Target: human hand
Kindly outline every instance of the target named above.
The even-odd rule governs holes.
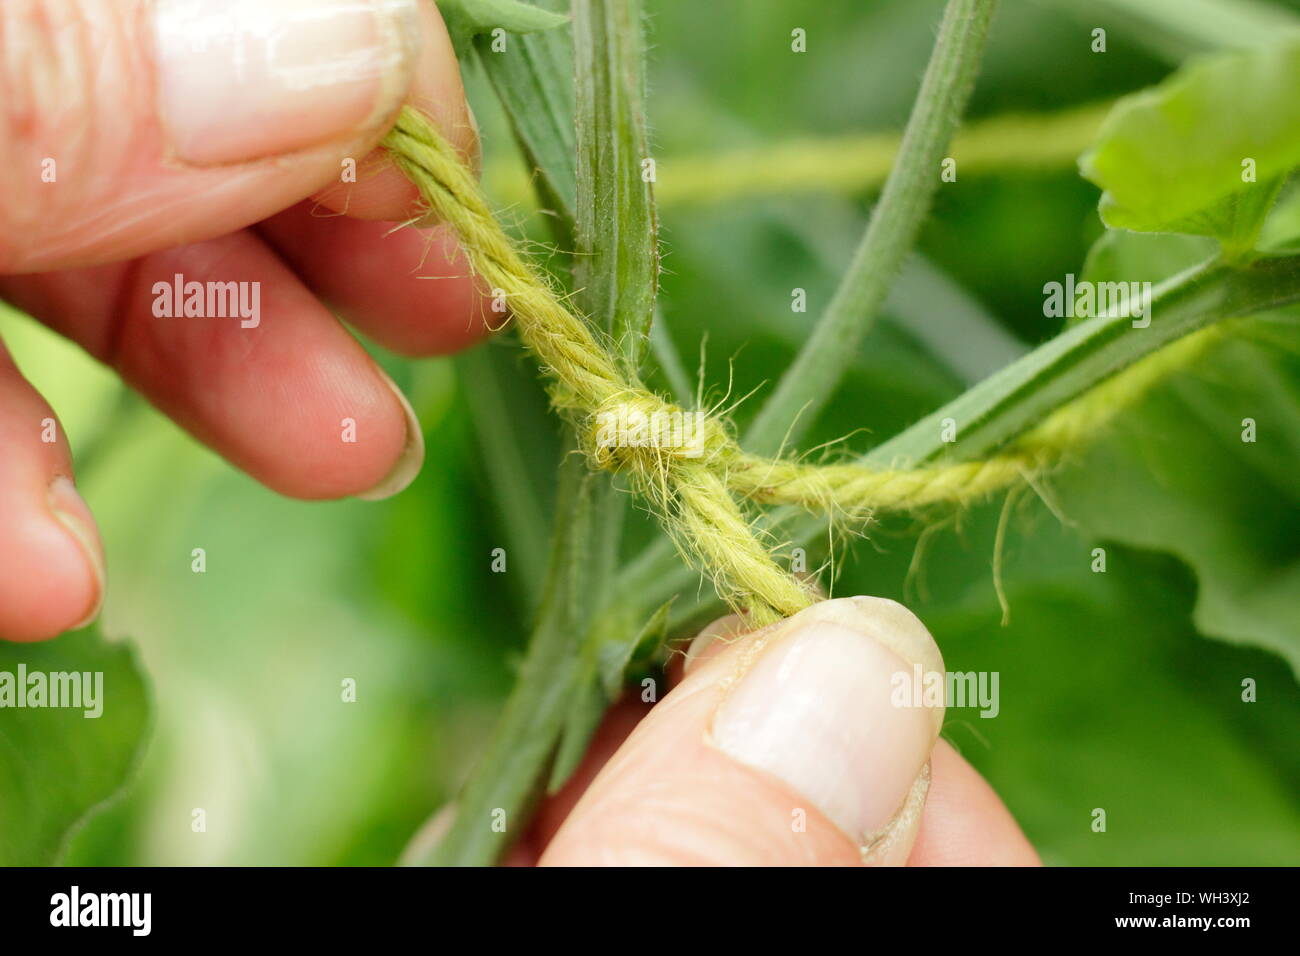
[[[944,708],[900,705],[895,691],[921,674],[944,673],[942,656],[925,626],[907,608],[885,599],[858,597],[826,601],[762,631],[741,636],[737,617],[710,624],[691,645],[679,683],[657,705],[624,700],[608,716],[581,767],[561,792],[544,804],[525,836],[513,848],[506,862],[518,865],[1037,865],[1036,854],[999,798],[969,763],[939,736]],[[413,845],[412,858],[426,851],[450,820],[443,815]]]
[[[299,498],[386,497],[409,484],[424,459],[419,424],[404,397],[331,312],[331,308],[373,339],[406,355],[445,353],[471,344],[485,333],[478,294],[451,237],[438,227],[393,230],[418,212],[415,189],[374,149],[403,101],[430,114],[466,158],[477,163],[478,141],[448,37],[434,4],[400,0],[7,0],[0,7],[0,167],[7,181],[0,193],[0,296],[81,345],[207,445],[271,488]],[[0,636],[24,641],[49,637],[93,619],[103,597],[105,560],[94,518],[74,487],[70,447],[53,411],[22,376],[0,343]],[[201,284],[207,314],[184,316],[192,282]]]

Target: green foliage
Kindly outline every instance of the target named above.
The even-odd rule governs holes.
[[[573,227],[576,220],[576,143],[574,124],[573,44],[570,30],[549,29],[512,38],[503,52],[494,51],[489,37],[479,37],[475,47],[476,56],[464,58],[481,64],[509,121],[509,126],[536,181],[536,190],[543,205],[554,213],[549,226],[562,248],[573,249]],[[568,0],[541,0],[540,7],[553,12],[569,10]]]
[[[992,781],[1047,863],[1071,865],[1286,865],[1300,853],[1300,816],[1292,796],[1300,782],[1300,763],[1286,737],[1300,718],[1300,703],[1291,674],[1273,656],[1204,641],[1188,620],[1195,585],[1177,563],[1107,544],[1107,572],[1092,573],[1089,543],[1037,505],[1018,512],[1017,535],[1033,535],[1011,546],[1005,583],[1011,618],[1005,626],[987,583],[945,608],[922,605],[921,612],[943,646],[947,669],[998,671],[1002,708],[995,719],[982,719],[977,708],[951,708],[943,735]],[[968,558],[987,557],[994,515],[988,512],[972,521]],[[1106,811],[1106,831],[1093,831],[1094,810]],[[1254,701],[1246,700],[1245,680],[1254,682]]]
[[[124,789],[136,766],[147,735],[150,707],[148,693],[132,647],[124,643],[106,641],[94,626],[41,644],[0,643],[0,779],[0,866],[51,865],[58,862],[73,828]],[[50,707],[52,688],[42,691],[45,706],[18,707],[18,700],[31,700],[21,678],[45,686],[54,682],[50,674],[69,675],[77,688],[74,707]],[[83,693],[94,695],[94,708],[89,708]]]
[[[621,695],[628,674],[634,667],[650,665],[662,647],[667,635],[671,599],[658,608],[637,631],[621,614],[592,624],[580,651],[579,669],[575,676],[570,703],[547,790],[553,793],[559,790],[577,768],[591,739],[610,704]]]
[[[1300,543],[1295,516],[1300,512],[1300,488],[1295,480],[1295,463],[1300,455],[1300,352],[1287,352],[1250,334],[1264,321],[1275,326],[1277,334],[1300,342],[1300,321],[1292,316],[1256,321],[1175,382],[1118,422],[1113,436],[1086,454],[1061,495],[1070,514],[1098,537],[1175,555],[1195,571],[1198,587],[1194,623],[1201,634],[1261,646],[1282,654],[1300,674]]]
[[[134,785],[80,828],[66,859],[76,863],[388,863],[481,758],[531,626],[537,643],[521,670],[549,660],[536,697],[505,713],[525,747],[501,751],[499,762],[526,769],[458,799],[524,806],[575,761],[632,643],[647,651],[705,611],[696,579],[671,554],[622,591],[624,618],[583,631],[574,623],[589,610],[536,614],[550,525],[573,525],[574,499],[553,489],[561,448],[531,366],[506,341],[452,364],[383,359],[423,420],[430,457],[418,482],[387,503],[294,504],[255,486],[150,411],[108,423],[118,393],[109,374],[75,349],[0,316],[0,333],[64,421],[78,457],[97,443],[97,462],[79,476],[110,548],[112,629],[135,635],[156,696],[156,736]],[[954,709],[944,733],[998,790],[1049,863],[1287,863],[1300,852],[1295,741],[1300,693],[1276,651],[1297,660],[1295,315],[1276,312],[1241,325],[1241,338],[1158,391],[1047,481],[1043,490],[1065,521],[1028,496],[1013,507],[1001,565],[1011,621],[1003,627],[991,569],[1001,498],[970,511],[884,519],[850,548],[840,540],[833,593],[878,593],[908,602],[936,635],[951,670],[1000,670],[1004,703],[997,720]],[[960,395],[985,368],[1006,365],[1061,330],[1042,316],[1042,283],[1071,271],[1159,280],[1213,256],[1212,238],[1098,231],[1092,186],[1067,170],[966,175],[939,190],[933,216],[875,326],[801,448],[844,439],[856,450],[877,446]],[[649,67],[661,178],[677,154],[903,127],[934,32],[938,2],[831,0],[799,9],[813,54],[789,53],[789,0],[723,0],[706,5],[644,0],[658,39]],[[832,295],[867,218],[864,198],[822,195],[661,210],[666,265],[659,304],[691,372],[703,351],[710,401],[735,402],[777,380]],[[507,212],[569,253],[578,202],[572,39],[568,27],[528,31],[500,20],[509,33],[504,54],[480,30],[464,66],[488,157],[521,162],[551,215]],[[1002,5],[971,114],[1068,109],[1147,86],[1188,43],[1152,19],[1126,35],[1162,49],[1159,60],[1123,43],[1117,19],[1106,56],[1091,55],[1078,24],[1044,4]],[[75,767],[44,730],[15,756],[3,732],[14,712],[0,710],[0,845],[18,835],[26,860],[48,859],[83,809],[118,790],[98,769],[110,752],[129,767],[134,748],[77,744]],[[1116,181],[1125,200],[1171,191],[1195,218],[1222,199],[1195,154],[1232,156],[1223,131],[1273,129],[1266,107],[1226,88],[1182,148],[1152,145],[1131,118],[1144,185]],[[1286,186],[1255,245],[1294,252],[1300,203]],[[620,563],[659,532],[629,508]],[[1199,29],[1193,46],[1246,45],[1260,30]],[[1160,96],[1191,103],[1179,80],[1126,108],[1157,110]],[[1258,217],[1246,206],[1232,228],[1207,220],[1240,246]],[[188,813],[204,805],[217,832],[190,839]],[[187,555],[199,544],[209,549],[209,573],[190,574]],[[927,336],[957,302],[966,312],[962,326]],[[459,847],[454,860],[483,859],[500,845]],[[342,676],[358,679],[358,703],[338,702]],[[489,572],[491,547],[509,551],[509,573]],[[790,311],[791,287],[807,289],[808,313]],[[105,733],[109,725],[77,716],[72,731]],[[1090,813],[1107,808],[1109,832],[1092,833]],[[1090,571],[1092,548],[1107,548],[1107,572]],[[1258,422],[1257,443],[1240,442],[1243,417]],[[1258,680],[1258,702],[1240,699],[1246,677]],[[536,9],[567,12],[568,0],[540,0]],[[1274,178],[1263,161],[1254,197]],[[39,816],[68,796],[58,820]],[[594,562],[569,554],[579,576]],[[66,717],[32,710],[22,720]]]
[[[626,370],[635,373],[648,339],[659,275],[657,226],[647,163],[654,163],[647,142],[644,113],[644,57],[640,0],[576,0],[574,21],[577,152],[577,253],[575,277],[582,309],[617,342]]]
[[[520,0],[438,0],[438,5],[459,55],[464,56],[473,37],[487,33],[499,28],[510,33],[522,34],[555,29],[567,21],[563,15]]]
[[[1159,86],[1121,100],[1104,123],[1095,146],[1080,160],[1083,174],[1105,191],[1099,209],[1108,226],[1147,232],[1176,232],[1206,235],[1220,239],[1229,258],[1238,258],[1251,250],[1282,181],[1300,162],[1300,103],[1294,93],[1300,86],[1300,45],[1292,44],[1221,56],[1187,66]]]
[[[1283,655],[1300,674],[1300,538],[1296,533],[1298,492],[1293,469],[1300,453],[1300,318],[1294,310],[1259,316],[1238,325],[1233,338],[1117,422],[1111,435],[1083,454],[1082,463],[1063,478],[1062,494],[1073,516],[1099,537],[1178,556],[1195,572],[1198,590],[1194,621],[1200,633],[1264,647]],[[1112,233],[1097,242],[1083,278],[1093,281],[1121,281],[1172,274],[1197,258],[1201,241],[1188,237]],[[1112,476],[1106,483],[1091,480],[1097,473]]]

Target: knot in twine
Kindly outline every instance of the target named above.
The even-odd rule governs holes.
[[[749,455],[738,446],[726,421],[672,404],[626,377],[590,325],[567,310],[549,283],[523,257],[493,215],[472,172],[424,115],[406,106],[383,143],[395,163],[417,188],[430,213],[454,229],[471,267],[489,288],[503,290],[522,340],[543,366],[552,403],[574,421],[582,449],[593,468],[627,476],[635,491],[648,500],[684,557],[710,575],[720,596],[759,627],[799,611],[818,600],[815,591],[777,565],[778,547],[769,547],[739,502],[794,506],[863,521],[878,508],[912,509],[939,502],[965,502],[1023,479],[1073,443],[1093,434],[1099,425],[1172,369],[1188,361],[1213,337],[1214,329],[1204,329],[1145,359],[1053,413],[1000,454],[986,459],[901,468],[876,468],[850,463],[820,465]]]
[[[603,402],[589,418],[589,425],[584,432],[583,450],[595,468],[616,473],[632,474],[642,481],[650,477],[667,475],[680,465],[712,460],[736,448],[726,424],[702,412],[686,410],[647,391],[631,391]]]

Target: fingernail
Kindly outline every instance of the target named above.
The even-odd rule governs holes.
[[[417,0],[156,0],[154,22],[160,107],[163,123],[178,160],[198,165],[235,163],[278,155],[346,138],[381,124],[398,107],[410,82],[418,39]]]
[[[47,490],[47,499],[52,515],[71,533],[83,552],[95,581],[95,595],[85,616],[68,630],[74,630],[85,626],[97,618],[101,610],[106,589],[106,572],[101,540],[92,513],[69,478],[60,475],[54,479]]]
[[[943,707],[916,706],[898,696],[899,674],[910,680],[918,663],[925,672],[943,672],[942,657],[924,625],[905,607],[886,599],[859,597],[821,602],[775,627],[747,653],[742,673],[715,714],[711,742],[736,760],[777,776],[862,846],[890,823],[907,799],[924,767],[943,720]]]
[[[423,463],[425,450],[422,428],[407,398],[387,374],[377,367],[378,373],[396,396],[404,412],[406,428],[406,439],[402,450],[393,468],[381,482],[370,490],[355,496],[363,500],[372,501],[382,500],[397,494],[409,486],[418,474]]]

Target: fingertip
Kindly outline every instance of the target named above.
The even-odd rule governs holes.
[[[96,616],[103,598],[105,578],[103,548],[95,520],[71,481],[71,459],[61,424],[43,398],[30,386],[0,343],[0,638],[25,642],[46,639],[88,623]]]
[[[403,438],[401,447],[390,468],[382,479],[366,491],[355,496],[369,502],[383,500],[401,492],[411,484],[419,473],[424,460],[425,448],[421,425],[408,399],[392,379],[380,369],[376,370],[398,402],[402,414],[403,428]]]
[[[477,173],[481,165],[481,146],[477,123],[467,101],[458,63],[448,32],[435,4],[422,4],[420,14],[420,51],[407,103],[429,116],[440,131]],[[392,164],[383,150],[379,149],[367,156],[359,158],[351,172],[312,196],[312,200],[352,218],[401,222],[420,216],[423,211],[418,191]]]
[[[50,484],[43,507],[31,507],[9,512],[5,540],[0,548],[0,634],[9,640],[25,642],[44,640],[87,625],[98,616],[105,592],[105,567],[102,542],[93,517],[69,478],[58,476]]]
[[[928,630],[910,611],[893,601],[870,597],[851,597],[820,602],[759,633],[757,640],[746,641],[738,662],[740,677],[728,690],[711,726],[711,741],[733,759],[776,776],[818,808],[865,850],[881,843],[895,825],[897,813],[913,792],[942,723],[942,701],[898,692],[900,687],[915,684],[914,674],[942,673],[942,659]]]
[[[895,692],[898,677],[942,667],[942,659],[925,626],[901,605],[871,597],[825,601],[772,626],[728,643],[728,621],[717,622],[714,641],[699,650],[685,679],[640,724],[586,792],[543,856],[542,863],[591,864],[817,865],[902,864],[912,846],[929,782],[927,762],[942,716],[942,702],[899,700]]]
[[[1041,862],[1037,853],[1004,803],[980,773],[945,740],[940,739],[931,754],[932,783],[917,838],[908,862],[909,866],[1040,866]]]
[[[419,0],[156,0],[150,7],[154,38],[155,82],[160,118],[174,160],[196,166],[232,165],[292,154],[370,133],[372,142],[410,88],[422,31],[418,29]]]
[[[239,455],[227,447],[227,457],[273,490],[300,500],[334,500],[351,497],[366,500],[379,500],[397,494],[413,480],[423,461],[423,440],[413,410],[378,366],[366,372],[352,366],[351,357],[340,357],[334,368],[317,368],[322,381],[314,404],[298,407],[295,427],[287,428],[281,421],[267,427],[280,436],[276,442],[259,441],[256,448]]]
[[[0,4],[0,43],[13,69],[0,69],[0,166],[7,171],[40,167],[50,180],[36,189],[6,189],[0,205],[0,273],[28,274],[117,262],[234,232],[326,188],[351,162],[374,151],[402,105],[416,88],[452,97],[438,109],[458,143],[473,143],[460,128],[469,128],[454,59],[432,57],[415,42],[437,18],[428,0],[33,0]],[[438,71],[415,80],[420,63],[441,64]]]

